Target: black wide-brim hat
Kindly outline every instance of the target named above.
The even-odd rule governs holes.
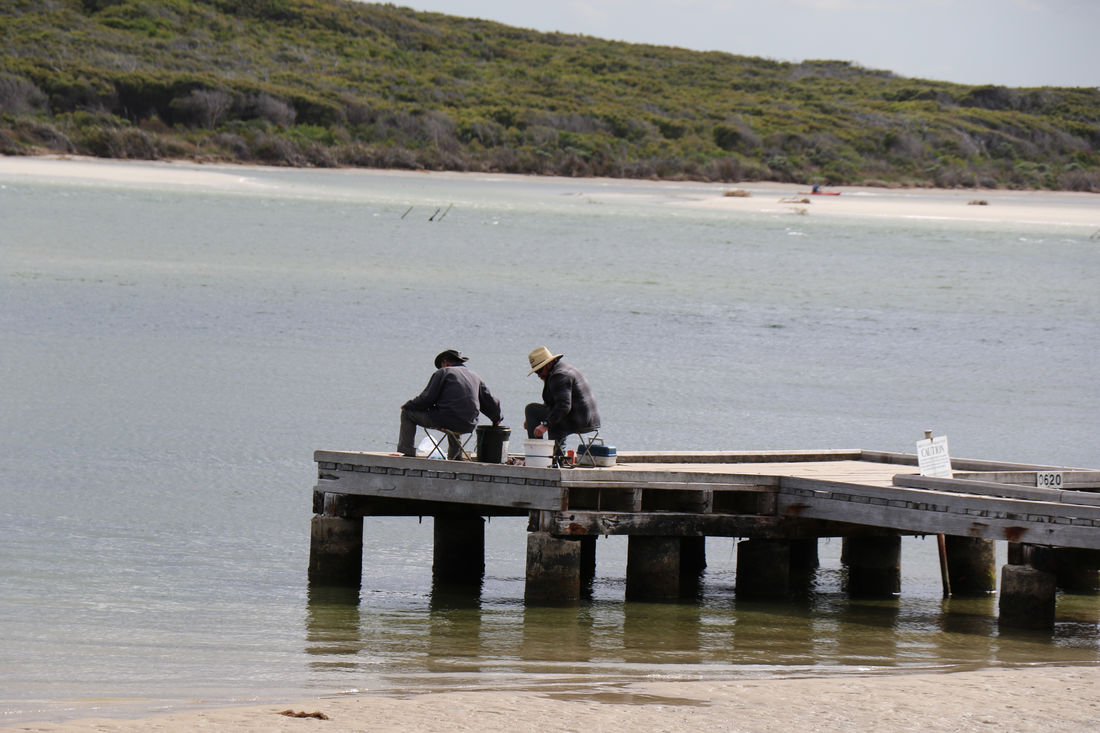
[[[461,363],[468,361],[468,357],[463,356],[456,350],[452,349],[448,349],[437,355],[434,362],[436,369],[441,368],[444,361],[451,361]]]

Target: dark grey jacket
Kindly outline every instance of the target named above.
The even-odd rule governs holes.
[[[542,396],[548,411],[546,419],[549,434],[552,439],[561,438],[569,434],[594,430],[600,426],[600,419],[596,402],[586,379],[577,369],[559,359],[552,368],[545,381]]]
[[[428,384],[421,394],[405,403],[401,408],[428,412],[437,426],[462,433],[472,431],[477,424],[479,411],[495,423],[501,420],[501,407],[499,402],[476,374],[464,366],[444,366],[433,373]]]

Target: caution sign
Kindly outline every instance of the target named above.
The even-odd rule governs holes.
[[[922,440],[916,442],[920,475],[933,477],[948,478],[953,478],[950,462],[947,438],[946,435]]]

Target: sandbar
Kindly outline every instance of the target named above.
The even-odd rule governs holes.
[[[402,177],[429,176],[439,178],[503,181],[518,179],[566,184],[591,203],[631,201],[730,212],[870,220],[968,221],[986,225],[1014,224],[1100,237],[1100,195],[1091,193],[960,189],[899,189],[864,187],[836,187],[825,189],[840,195],[812,195],[807,185],[760,182],[728,184],[617,179],[560,178],[505,174],[365,170],[356,170]],[[0,180],[59,180],[157,186],[193,187],[217,190],[262,190],[265,184],[250,174],[258,170],[290,171],[249,165],[156,161],[121,161],[86,157],[54,156],[0,156]],[[323,169],[339,176],[350,169]]]

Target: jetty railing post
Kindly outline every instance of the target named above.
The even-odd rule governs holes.
[[[480,516],[456,515],[436,515],[433,520],[433,583],[444,585],[479,585],[484,575],[485,542],[484,535],[484,519]]]
[[[847,589],[849,596],[868,598],[897,596],[900,592],[901,566],[900,568],[901,540],[900,534],[891,536],[855,537],[845,537],[841,560],[847,565],[848,575]]]
[[[311,536],[308,578],[310,584],[355,587],[361,587],[363,548],[363,520],[361,516],[345,514],[345,503],[341,495],[325,494],[322,500],[322,513],[313,515],[311,522]]]
[[[757,597],[761,598],[786,596],[790,591],[790,577],[791,545],[789,540],[755,539],[739,541],[737,547],[735,591],[738,597],[750,598]]]
[[[947,535],[944,539],[944,547],[948,571],[950,594],[955,595],[982,595],[996,590],[996,575],[995,540]]]
[[[582,543],[576,539],[556,537],[544,531],[529,531],[527,537],[526,575],[525,582],[525,603],[532,605],[571,605],[579,602],[581,595],[581,567]]]
[[[656,536],[632,535],[628,537],[628,550],[625,593],[627,600],[665,601],[678,599],[680,595],[681,538]]]

